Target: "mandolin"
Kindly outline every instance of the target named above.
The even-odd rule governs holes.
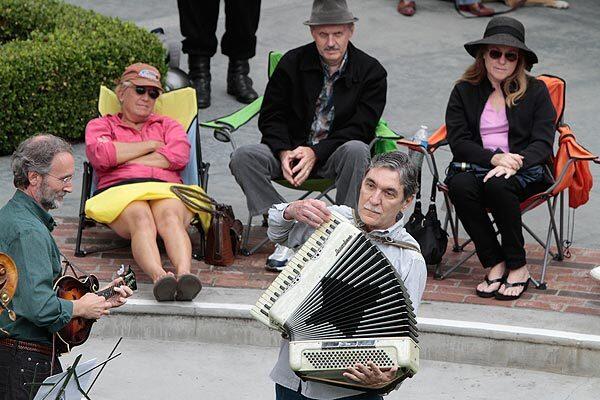
[[[67,275],[60,278],[55,283],[54,288],[59,298],[73,301],[79,299],[89,292],[94,293],[107,299],[115,295],[114,286],[126,285],[133,290],[137,289],[135,274],[129,265],[127,269],[122,265],[117,273],[118,277],[124,278],[121,285],[111,285],[103,290],[99,290],[99,282],[96,276],[90,274],[79,278]],[[97,320],[92,320],[81,317],[75,317],[56,334],[59,340],[57,342],[57,352],[62,353],[69,352],[73,347],[83,344],[88,338],[90,334],[92,325]]]
[[[15,293],[18,282],[18,272],[15,264],[11,257],[4,253],[0,253],[0,315],[5,309],[12,321],[16,321],[16,315],[13,310],[10,309],[8,305]]]

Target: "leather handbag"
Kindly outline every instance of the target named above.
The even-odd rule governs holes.
[[[415,207],[414,211],[405,225],[407,232],[419,243],[420,249],[426,264],[439,264],[446,250],[448,242],[448,235],[446,231],[442,229],[441,224],[438,218],[435,201],[436,193],[436,186],[437,182],[434,177],[432,185],[432,190],[429,208],[427,214],[423,215],[421,207],[420,194],[420,188],[417,193]]]
[[[179,186],[175,185],[171,187],[171,191],[178,196],[187,207],[197,212],[206,212],[212,215],[210,226],[205,233],[204,261],[209,264],[219,266],[227,266],[232,265],[236,257],[239,253],[243,231],[243,224],[236,218],[230,205],[219,203],[212,198],[201,191],[185,186]],[[200,202],[210,205],[209,207],[198,203]]]

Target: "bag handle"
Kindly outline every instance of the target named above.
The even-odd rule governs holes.
[[[214,216],[219,215],[223,215],[224,213],[216,209],[212,209],[201,205],[194,201],[193,199],[202,201],[210,204],[216,207],[221,205],[209,196],[202,192],[187,186],[174,185],[169,188],[187,207],[197,212],[201,211],[209,213]]]

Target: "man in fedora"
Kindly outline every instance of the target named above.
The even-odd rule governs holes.
[[[230,169],[246,196],[249,213],[253,216],[265,214],[271,205],[286,202],[274,188],[270,180],[284,179],[297,188],[310,177],[334,179],[336,186],[336,204],[356,207],[359,188],[370,158],[369,145],[385,105],[387,88],[386,71],[377,60],[355,47],[350,41],[355,29],[354,24],[357,20],[349,10],[345,0],[314,0],[310,19],[303,24],[309,26],[314,42],[288,51],[280,60],[266,88],[258,123],[262,136],[261,143],[240,147],[232,154]],[[280,271],[294,252],[277,244],[275,253],[267,259],[267,269]]]

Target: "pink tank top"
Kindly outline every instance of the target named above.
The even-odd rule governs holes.
[[[480,124],[480,134],[482,139],[483,147],[492,151],[494,151],[499,148],[505,153],[509,153],[508,138],[508,133],[509,127],[505,107],[503,107],[498,111],[495,110],[488,99],[485,105],[484,110],[481,115]]]

